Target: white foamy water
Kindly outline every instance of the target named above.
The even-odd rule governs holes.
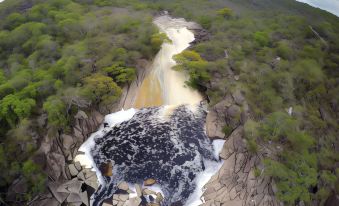
[[[96,172],[97,177],[100,184],[104,184],[103,178],[99,170],[96,166],[94,162],[93,158],[90,153],[91,147],[92,149],[95,143],[93,139],[97,136],[103,136],[107,131],[104,127],[104,125],[101,125],[97,132],[93,133],[81,146],[78,150],[79,151],[85,153],[83,154],[79,154],[74,158],[74,162],[80,162],[81,165],[86,168],[92,168],[92,170]],[[103,123],[107,123],[109,127],[113,127],[115,125],[128,120],[131,119],[136,112],[137,110],[133,108],[126,110],[122,110],[118,112],[106,115]]]
[[[216,162],[208,160],[204,160],[205,167],[205,171],[199,173],[195,179],[195,180],[197,187],[193,193],[189,198],[185,204],[185,206],[198,206],[202,204],[204,202],[200,199],[204,191],[204,186],[218,170],[222,167],[223,161]],[[214,140],[213,143],[214,154],[217,159],[219,159],[219,155],[222,149],[225,142],[225,140]]]
[[[164,43],[163,44],[161,49],[155,58],[151,68],[151,74],[159,82],[162,100],[163,105],[170,105],[164,107],[159,114],[161,118],[167,119],[178,105],[183,104],[190,104],[193,112],[196,107],[195,105],[202,100],[202,96],[197,91],[185,86],[185,83],[188,79],[188,75],[183,72],[179,72],[172,69],[172,67],[177,63],[173,60],[173,56],[180,53],[184,50],[189,47],[191,42],[194,41],[194,35],[191,31],[187,29],[188,26],[193,27],[195,23],[187,22],[183,19],[174,19],[168,16],[159,16],[153,22],[159,27],[160,31],[165,33],[172,42]],[[198,173],[194,180],[197,186],[196,190],[192,194],[184,206],[196,206],[203,203],[200,198],[203,192],[203,187],[214,174],[219,170],[222,165],[223,161],[217,162],[208,160],[204,160],[205,167],[205,171]],[[93,159],[90,153],[95,143],[94,138],[98,136],[103,136],[108,130],[102,124],[97,132],[93,133],[89,138],[78,150],[84,153],[77,155],[74,161],[78,161],[87,168],[92,168],[97,174],[99,184],[105,184],[104,180],[95,164]],[[110,127],[133,118],[132,117],[138,111],[133,108],[125,111],[124,110],[114,113],[105,116],[105,122]],[[217,140],[213,142],[214,154],[217,159],[219,159],[219,154],[225,141]],[[154,191],[160,192],[164,195],[161,188],[161,185],[155,185],[150,187],[146,187]],[[158,91],[159,85],[155,84],[148,84],[152,87],[157,86],[158,88],[147,89],[146,91]],[[135,190],[134,186],[130,185],[131,190]],[[133,193],[129,195],[132,197],[137,194]]]

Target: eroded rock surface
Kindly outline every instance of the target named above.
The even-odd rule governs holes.
[[[263,157],[261,154],[255,155],[251,154],[247,151],[246,146],[242,137],[242,127],[239,127],[232,133],[226,141],[220,156],[224,161],[224,163],[220,170],[211,179],[205,186],[206,189],[203,195],[206,202],[204,205],[241,205],[246,206],[251,205],[255,206],[259,205],[272,206],[276,206],[281,205],[275,200],[271,179],[264,177],[261,175],[257,177],[254,176],[254,168],[262,168],[261,161]]]
[[[33,160],[43,167],[49,177],[48,184],[48,189],[45,194],[42,194],[34,198],[29,204],[34,206],[51,205],[71,204],[74,205],[85,205],[89,206],[89,197],[98,187],[97,179],[95,173],[87,169],[82,168],[79,162],[72,162],[77,153],[77,150],[84,140],[88,138],[90,134],[97,130],[98,126],[102,123],[104,116],[98,112],[94,111],[88,114],[83,111],[79,111],[75,116],[75,122],[73,128],[73,132],[70,134],[62,134],[59,136],[45,136],[40,148],[34,157]]]

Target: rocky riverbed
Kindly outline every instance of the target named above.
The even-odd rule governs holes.
[[[226,206],[249,205],[265,205],[274,206],[280,204],[274,199],[275,187],[271,179],[263,177],[263,167],[261,161],[268,153],[252,154],[247,150],[245,139],[243,135],[243,125],[250,113],[245,99],[241,90],[237,89],[224,97],[217,104],[210,106],[206,121],[206,132],[208,137],[212,139],[222,139],[226,140],[219,156],[224,162],[222,166],[203,188],[202,200],[204,205],[222,205]],[[90,205],[90,197],[98,187],[98,181],[95,173],[88,168],[81,166],[79,162],[74,161],[75,156],[79,154],[78,150],[85,140],[103,124],[104,115],[97,111],[84,112],[80,110],[74,117],[73,130],[67,134],[53,135],[46,135],[39,150],[35,156],[34,161],[41,165],[48,175],[48,191],[34,198],[28,205]],[[145,182],[141,184],[130,185],[121,180],[118,184],[118,189],[112,198],[105,200],[104,205],[134,206],[142,205],[155,206],[161,205],[164,199],[163,194],[156,188],[148,188],[152,184]],[[117,111],[123,108],[131,108],[143,80],[147,74],[150,63],[144,60],[139,60],[137,79],[132,84],[125,88],[120,102],[111,111]],[[193,24],[188,28],[195,31],[196,41],[202,41],[209,36],[207,32]],[[19,179],[11,187],[10,191],[14,193],[24,193],[26,184]],[[240,77],[234,76],[231,71],[229,77],[230,81],[237,81]],[[108,164],[106,170],[111,172],[114,165]],[[109,177],[115,174],[103,172]],[[210,85],[213,87],[218,85]]]
[[[246,102],[240,93],[234,93],[209,109],[207,120],[207,132],[213,139],[217,138],[226,140],[222,150],[219,155],[224,161],[223,165],[219,171],[215,174],[205,186],[203,195],[204,205],[280,205],[274,198],[275,189],[274,184],[271,179],[265,178],[260,174],[255,174],[255,170],[262,171],[263,167],[260,162],[266,154],[258,154],[254,155],[247,151],[245,141],[243,137],[243,128],[242,124],[243,120],[248,114],[248,110],[233,109],[238,107],[245,108]],[[72,133],[68,135],[64,134],[56,138],[46,137],[36,157],[44,166],[49,176],[48,191],[32,200],[30,205],[59,205],[63,204],[70,205],[89,205],[89,197],[98,186],[97,179],[95,173],[89,169],[81,167],[79,163],[73,161],[79,147],[89,136],[92,132],[96,131],[100,124],[103,122],[104,116],[98,112],[94,111],[89,114],[79,111],[75,118],[75,123]],[[119,194],[114,195],[111,199],[105,202],[104,205],[157,205],[161,205],[160,196],[159,192],[148,188],[143,185],[136,185],[132,187],[125,183],[119,183]],[[219,130],[226,124],[234,128],[230,135],[227,136]],[[12,190],[17,191],[21,185],[20,180],[15,184],[11,186]],[[241,116],[239,120],[235,121],[235,116]]]

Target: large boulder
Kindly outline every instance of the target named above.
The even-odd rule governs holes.
[[[233,105],[229,107],[228,107],[227,111],[227,115],[231,117],[232,118],[240,118],[241,110],[239,106],[237,105]]]
[[[62,145],[63,143],[63,148],[66,150],[70,150],[70,149],[74,144],[73,137],[69,135],[65,134],[63,134],[59,137],[61,137]]]
[[[225,135],[222,131],[223,125],[225,124],[223,120],[220,119],[217,112],[213,110],[210,110],[207,115],[206,120],[206,132],[208,137],[212,139],[223,139]]]
[[[58,189],[61,184],[62,183],[56,182],[50,182],[48,185],[48,187],[54,197],[59,203],[63,203],[65,201],[69,194],[65,192],[58,192]]]
[[[59,180],[60,176],[62,178],[67,178],[64,168],[65,168],[65,157],[62,155],[58,153],[54,152],[47,154],[47,173],[56,180]]]

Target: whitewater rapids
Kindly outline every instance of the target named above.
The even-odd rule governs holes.
[[[175,19],[166,15],[158,17],[153,21],[160,31],[165,33],[172,42],[164,42],[159,52],[155,58],[148,74],[144,80],[135,99],[134,108],[107,115],[104,121],[107,127],[101,126],[78,150],[85,153],[76,157],[74,161],[79,161],[84,167],[93,168],[97,175],[100,187],[91,198],[91,205],[100,205],[103,200],[111,197],[117,188],[117,184],[122,180],[132,184],[136,183],[142,185],[143,180],[150,178],[156,179],[158,184],[153,189],[160,191],[165,196],[164,206],[179,201],[186,206],[197,206],[201,204],[202,189],[212,175],[218,171],[222,164],[219,160],[219,153],[225,141],[217,141],[211,142],[205,134],[205,121],[207,112],[201,103],[202,97],[197,91],[185,86],[189,75],[171,69],[176,63],[172,57],[186,49],[194,39],[194,34],[187,27],[194,26],[192,22],[187,22],[183,19]],[[104,177],[97,167],[109,161],[114,162],[112,177]]]

